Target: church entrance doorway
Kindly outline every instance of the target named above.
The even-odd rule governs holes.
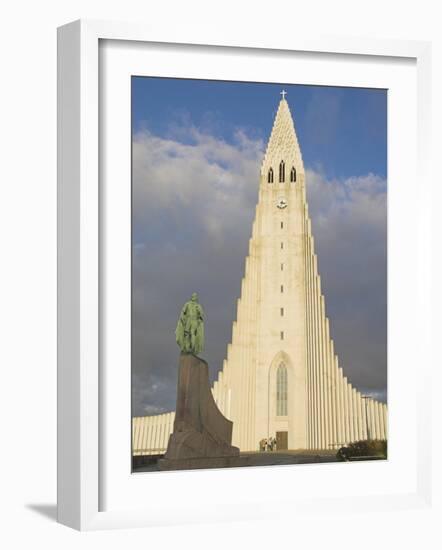
[[[286,431],[277,431],[276,434],[276,449],[279,450],[288,450],[288,432]]]

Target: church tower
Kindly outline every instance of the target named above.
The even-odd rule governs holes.
[[[233,325],[232,340],[227,349],[227,357],[213,389],[216,402],[223,413],[233,421],[233,444],[239,446],[242,451],[257,450],[261,439],[276,436],[278,449],[321,449],[334,448],[351,441],[367,438],[367,426],[373,426],[370,437],[386,438],[386,406],[371,399],[366,402],[358,391],[352,387],[339,366],[326,315],[306,198],[305,173],[302,156],[290,110],[283,91],[260,172],[259,196],[237,308],[237,318]]]

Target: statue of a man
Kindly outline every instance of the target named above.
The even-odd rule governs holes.
[[[204,314],[202,306],[198,302],[198,297],[196,293],[193,293],[190,301],[186,302],[182,308],[175,332],[176,336],[176,341],[180,348],[182,353],[191,353],[196,355],[203,351],[204,343]]]

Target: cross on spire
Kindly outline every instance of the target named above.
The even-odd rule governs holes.
[[[285,95],[288,93],[283,89],[280,93],[280,94],[282,97],[282,99],[285,99]]]

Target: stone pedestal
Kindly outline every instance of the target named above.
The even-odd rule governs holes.
[[[160,469],[183,469],[188,467],[189,459],[193,462],[197,459],[208,460],[208,463],[216,462],[216,467],[223,467],[223,460],[239,456],[239,448],[231,446],[233,423],[224,417],[215,403],[210,387],[208,375],[208,366],[205,361],[191,354],[181,354],[179,367],[176,414],[174,424],[174,429],[169,439],[167,451],[164,459],[160,461]]]

